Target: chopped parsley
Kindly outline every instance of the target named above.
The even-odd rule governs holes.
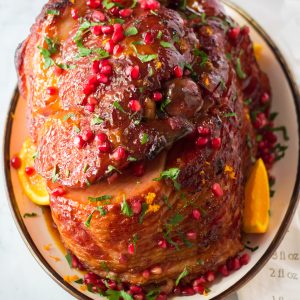
[[[47,11],[48,16],[49,15],[53,15],[57,16],[60,15],[60,11],[59,10],[49,9]]]
[[[158,55],[156,54],[149,54],[145,55],[138,53],[136,46],[133,44],[131,44],[131,46],[134,50],[138,58],[139,58],[141,62],[146,63],[144,62],[149,62],[153,60],[158,58]]]
[[[244,72],[242,68],[240,58],[237,58],[236,61],[236,72],[239,79],[244,79],[246,78],[246,74]]]
[[[73,281],[78,284],[83,284],[84,282],[84,281],[81,277],[80,279]]]
[[[142,203],[142,208],[139,219],[139,224],[142,224],[146,213],[148,209],[148,205],[146,203]]]
[[[131,208],[127,202],[126,199],[125,194],[123,197],[123,201],[121,205],[121,210],[122,214],[128,217],[134,216],[133,215],[133,213]]]
[[[171,99],[168,97],[166,98],[162,101],[159,109],[163,112],[164,112],[166,107],[171,103]]]
[[[223,116],[227,118],[231,117],[235,117],[238,115],[234,112],[229,112],[231,113],[225,113]]]
[[[74,119],[75,118],[75,114],[73,113],[69,113],[65,115],[64,114],[63,120],[66,121],[69,119]]]
[[[75,132],[78,133],[82,132],[81,131],[79,127],[75,125],[73,127]]]
[[[96,115],[95,114],[91,121],[91,125],[101,125],[104,121],[100,116]]]
[[[138,34],[138,29],[134,26],[127,28],[125,32],[125,36],[133,36]]]
[[[57,181],[59,177],[59,173],[57,165],[55,165],[53,169],[52,176],[52,181],[53,183],[57,182]]]
[[[157,34],[157,39],[161,39],[162,35],[163,34],[161,30],[159,30]]]
[[[74,267],[72,265],[72,257],[70,253],[68,251],[66,255],[65,256],[65,257],[68,263],[70,268]]]
[[[208,55],[203,51],[196,48],[194,50],[194,55],[200,57],[201,57],[201,61],[200,66],[203,67],[208,61]]]
[[[172,48],[175,46],[173,44],[165,41],[161,41],[160,44],[162,47],[167,48]]]
[[[124,300],[133,300],[133,297],[129,294],[123,290],[120,291],[108,289],[104,294],[109,300],[119,300],[121,297]]]
[[[90,166],[86,163],[84,166],[83,171],[85,173],[86,173],[89,167]]]
[[[111,200],[113,197],[110,195],[102,195],[104,196],[96,197],[88,197],[88,200],[91,202],[96,202],[100,201]]]
[[[139,238],[137,234],[134,234],[132,240],[132,241],[134,248],[134,254],[136,251],[136,245]]]
[[[181,214],[177,213],[174,216],[169,219],[168,224],[174,226],[176,226],[182,222],[184,218]]]
[[[135,157],[131,156],[130,155],[127,159],[127,161],[132,162],[138,161],[137,160]]]
[[[23,218],[31,218],[39,216],[35,213],[33,212],[31,213],[25,213],[23,216]]]
[[[171,168],[162,172],[161,171],[160,177],[153,179],[155,181],[159,181],[163,179],[170,179],[174,182],[173,183],[176,190],[180,190],[181,186],[180,185],[177,181],[178,175],[179,177],[180,169],[176,168]]]
[[[181,280],[189,274],[188,268],[186,267],[185,267],[181,274],[180,274],[176,280],[175,285],[177,286]]]
[[[146,144],[149,140],[149,138],[148,134],[145,133],[144,132],[140,138],[140,141],[142,145]]]
[[[84,224],[85,224],[85,226],[89,228],[90,227],[90,223],[92,219],[93,215],[96,210],[94,210],[88,217]]]
[[[120,174],[122,174],[122,172],[115,167],[111,165],[109,165],[107,169],[106,174],[111,173],[109,172],[115,171],[119,173]]]
[[[137,4],[137,0],[133,0],[133,2],[130,8],[135,8]]]
[[[120,111],[124,113],[127,113],[125,111],[118,101],[114,101],[113,104],[114,107]]]

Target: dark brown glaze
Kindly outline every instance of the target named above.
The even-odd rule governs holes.
[[[83,95],[83,89],[91,75],[92,56],[76,58],[77,47],[73,40],[78,28],[78,22],[67,19],[69,7],[65,8],[62,15],[42,22],[39,26],[49,25],[50,31],[61,37],[61,46],[57,59],[67,64],[76,64],[77,68],[65,71],[56,81],[52,68],[42,72],[30,67],[32,63],[26,55],[21,69],[27,76],[22,76],[36,84],[27,83],[27,89],[36,89],[27,96],[32,132],[39,148],[39,155],[36,161],[36,168],[48,181],[53,219],[67,248],[90,270],[103,277],[109,274],[125,282],[147,285],[176,279],[185,267],[190,268],[187,280],[211,270],[215,270],[243,249],[241,241],[241,227],[245,182],[257,151],[254,130],[251,123],[250,110],[258,109],[263,93],[270,93],[269,81],[257,65],[247,30],[242,31],[233,39],[231,30],[238,26],[227,16],[217,0],[203,1],[189,1],[186,10],[175,1],[167,1],[153,12],[143,9],[139,3],[133,10],[133,15],[125,19],[124,28],[135,26],[139,34],[124,39],[119,43],[124,49],[123,53],[109,57],[113,70],[109,85],[100,84],[88,98]],[[99,154],[96,141],[89,142],[81,149],[76,148],[72,142],[77,135],[76,126],[83,132],[90,129],[96,134],[100,132],[106,133],[113,148],[124,147],[128,155],[135,158],[138,162],[116,161],[111,153]],[[163,33],[161,39],[155,39],[151,45],[134,44],[139,54],[158,54],[158,59],[143,63],[137,56],[131,43],[143,40],[145,34],[151,32],[156,38],[159,31]],[[84,46],[90,48],[103,46],[104,37],[86,33],[83,39]],[[148,209],[143,219],[140,211],[126,216],[122,210],[124,198],[131,209],[139,203]],[[170,179],[156,181],[163,170],[176,169],[179,175],[175,183]],[[51,83],[57,84],[58,96],[48,99],[41,91]],[[75,3],[81,15],[89,21],[92,12],[82,0]],[[132,116],[128,104],[131,99],[139,99],[142,110]],[[85,107],[91,95],[100,100],[94,112],[89,114]],[[140,70],[140,77],[133,80],[126,69],[138,65]],[[167,101],[165,107],[153,99],[153,92],[160,92]],[[89,197],[97,197],[110,194],[111,199],[103,203],[90,201]],[[56,184],[50,181],[54,167],[59,174]],[[95,115],[104,119],[103,123],[96,125],[91,123]],[[26,44],[39,40],[35,29]],[[181,66],[183,74],[177,79],[174,70],[175,66]],[[129,247],[136,236],[136,248],[134,253],[129,253]],[[106,173],[109,165],[121,169],[122,175],[118,171]],[[65,194],[57,196],[56,189],[62,186]],[[162,239],[168,244],[166,249],[157,245]],[[147,143],[141,143],[141,134],[146,134],[148,138]],[[67,35],[62,29],[61,22],[66,22],[68,30]],[[137,175],[136,170],[142,163],[145,170]],[[170,48],[160,45],[162,41],[173,44]],[[123,109],[119,110],[113,105],[116,100]],[[252,98],[251,105],[244,105],[247,98]],[[150,271],[150,277],[142,276],[145,270]],[[202,215],[198,218],[194,217],[194,210]],[[154,268],[161,268],[162,272],[151,272]],[[64,115],[72,113],[72,117],[65,120]],[[41,63],[41,58],[35,53],[35,59]],[[93,183],[91,187],[86,187],[87,180]],[[107,183],[102,176],[110,176]],[[109,14],[104,8],[99,10]],[[219,191],[214,191],[217,184]],[[140,123],[133,122],[140,119]]]

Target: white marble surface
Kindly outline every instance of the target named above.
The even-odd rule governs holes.
[[[74,299],[70,295],[57,285],[41,268],[31,255],[20,237],[12,218],[7,202],[3,177],[1,171],[0,198],[0,299],[19,300],[31,300]],[[16,0],[12,1],[0,0],[0,31],[1,35],[0,48],[0,93],[1,97],[0,122],[0,132],[3,133],[4,122],[11,95],[16,83],[16,76],[14,68],[14,52],[18,44],[28,33],[30,26],[46,0]],[[286,55],[300,85],[300,0],[235,0],[234,2],[247,10],[266,30],[280,47]],[[266,294],[259,299],[272,299]],[[242,298],[252,300],[251,295]],[[298,292],[300,293],[300,286]]]

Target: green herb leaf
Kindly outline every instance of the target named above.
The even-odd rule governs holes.
[[[138,34],[138,29],[134,26],[127,28],[125,32],[125,36],[133,36]]]
[[[153,290],[149,291],[146,295],[146,300],[154,300],[158,298],[156,297],[160,294],[160,290],[158,289]]]
[[[53,54],[57,53],[58,49],[57,46],[58,48],[58,44],[56,43],[50,38],[46,36],[45,39],[46,45],[47,43],[48,51],[51,53],[49,54]]]
[[[133,213],[131,208],[128,204],[126,200],[126,198],[124,195],[123,201],[121,205],[121,210],[122,214],[128,217],[134,216],[133,215]]]
[[[189,274],[188,268],[186,267],[185,267],[181,274],[179,276],[176,280],[175,285],[177,286],[181,280]]]
[[[135,45],[131,44],[131,46],[134,50],[137,56],[143,63],[152,61],[153,60],[158,58],[158,55],[156,54],[146,54],[148,55],[139,54]]]
[[[177,212],[174,216],[169,219],[168,223],[169,225],[176,226],[183,221],[184,217],[180,214],[178,213]]]
[[[201,61],[200,66],[203,67],[208,61],[208,55],[203,51],[196,48],[195,50],[194,48],[194,55],[197,56],[201,57]]]
[[[137,0],[133,0],[133,2],[130,8],[135,8],[137,4]]]
[[[39,216],[35,213],[33,212],[31,213],[25,213],[23,216],[23,218],[31,218]]]
[[[85,224],[85,226],[89,228],[90,227],[90,223],[92,219],[93,215],[95,212],[94,210],[88,217],[84,224]]]
[[[248,76],[243,72],[240,59],[241,58],[237,58],[236,61],[236,71],[238,78],[243,79],[244,79]]]
[[[69,113],[67,114],[63,117],[64,122],[65,121],[66,121],[71,118],[72,119],[76,118],[75,117],[75,114],[73,113]]]
[[[65,257],[68,263],[70,268],[72,268],[72,258],[70,253],[68,252]]]
[[[85,173],[86,173],[89,167],[89,166],[86,162],[83,169],[84,174]]]
[[[78,284],[83,284],[84,282],[82,278],[79,279],[75,281],[74,282]]]
[[[259,249],[259,246],[253,247],[249,247],[251,246],[244,245],[245,249],[247,249],[251,251],[252,252],[254,252]]]
[[[82,132],[81,131],[79,127],[75,125],[73,127],[75,132],[78,133]]]
[[[227,118],[230,117],[235,117],[238,115],[236,113],[232,112],[228,113],[225,113],[223,116]]]
[[[198,260],[197,261],[197,265],[204,265],[204,260],[200,259]]]
[[[34,155],[31,157],[35,160],[39,155],[39,151],[36,151]]]
[[[157,34],[157,39],[161,39],[163,33],[160,29]]]
[[[91,125],[101,125],[104,121],[100,116],[96,115],[94,115],[93,119],[91,121]]]
[[[51,55],[50,51],[46,49],[41,47],[42,46],[37,46],[37,47],[40,51],[40,53],[42,56],[44,60],[44,68],[47,69],[51,66],[54,65],[54,61],[53,60],[51,57]]]
[[[147,210],[148,210],[148,206],[147,203],[143,202],[145,203],[142,203],[142,208],[139,219],[139,224],[142,224]]]
[[[127,161],[134,162],[138,160],[134,157],[130,156],[127,158]]]
[[[172,48],[175,46],[173,44],[165,41],[161,41],[160,44],[162,47],[167,48]]]
[[[111,290],[110,289],[105,292],[105,296],[110,300],[119,300],[122,296],[123,300],[133,300],[132,296],[123,290],[119,291],[113,290]]]
[[[107,213],[105,209],[101,206],[98,206],[97,209],[99,212],[101,216],[105,216]]]
[[[149,138],[148,134],[145,133],[144,132],[140,138],[140,141],[142,145],[146,144],[149,140]]]
[[[88,56],[92,53],[92,49],[89,49],[85,47],[78,47],[78,52],[80,57],[84,57]]]
[[[157,12],[153,10],[150,10],[150,13],[156,16],[159,16]]]
[[[114,197],[110,195],[102,195],[104,196],[94,197],[88,197],[88,200],[91,202],[96,202],[101,201],[110,200]]]
[[[59,178],[59,174],[58,169],[56,164],[54,168],[53,167],[52,177],[52,181],[53,183],[57,182],[58,178]]]
[[[132,242],[134,246],[134,252],[136,252],[136,245],[139,238],[137,234],[134,234],[132,240]]]
[[[102,2],[102,6],[103,5],[105,9],[109,10],[115,6],[115,2],[113,2],[110,0],[105,0]]]
[[[127,113],[125,111],[118,101],[114,101],[113,104],[114,107],[120,111],[124,113]]]
[[[179,4],[179,8],[182,10],[186,10],[187,2],[187,0],[180,0]]]
[[[163,112],[164,112],[166,107],[171,103],[171,99],[168,97],[166,98],[162,101],[159,109]]]
[[[48,15],[55,15],[56,16],[60,15],[60,11],[58,10],[53,10],[55,9],[51,10],[53,9],[48,9],[47,12]]]
[[[97,60],[99,60],[104,59],[109,57],[110,55],[107,51],[102,48],[94,48],[96,49],[92,49],[92,52],[96,54],[97,58]]]
[[[159,181],[163,179],[171,179],[173,182],[174,186],[176,190],[180,190],[180,184],[176,181],[179,175],[180,171],[180,169],[176,168],[171,168],[165,171],[161,172],[160,177],[158,178],[152,179],[155,181]]]
[[[125,20],[118,18],[114,18],[112,19],[111,19],[109,23],[112,25],[115,24],[124,24],[125,22]]]
[[[109,165],[107,169],[106,174],[111,173],[109,172],[115,171],[119,173],[120,174],[122,174],[122,172],[115,167],[111,165]]]

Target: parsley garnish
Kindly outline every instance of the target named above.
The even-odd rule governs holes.
[[[139,219],[139,224],[142,224],[146,213],[148,209],[148,205],[146,203],[142,203],[142,208]]]
[[[243,79],[245,79],[246,78],[246,74],[243,72],[240,59],[241,58],[237,58],[236,61],[236,71],[238,78]]]
[[[75,114],[73,113],[69,113],[65,115],[64,114],[63,120],[66,121],[71,118],[71,119],[75,118]]]
[[[137,234],[134,234],[132,240],[132,241],[134,248],[134,254],[136,251],[136,245],[139,238]]]
[[[128,217],[131,217],[133,214],[131,207],[129,206],[126,200],[125,194],[123,197],[123,201],[121,205],[121,210],[122,214]]]
[[[113,198],[111,195],[102,195],[104,196],[96,197],[88,197],[88,200],[91,202],[96,202],[100,201],[109,200]]]
[[[171,217],[169,221],[168,222],[169,225],[176,226],[183,221],[184,217],[181,214],[177,213],[172,217]]]
[[[145,133],[144,132],[140,138],[140,141],[142,145],[146,144],[149,140],[149,138],[148,134]]]
[[[135,8],[137,4],[137,0],[133,0],[133,2],[130,8]]]
[[[127,28],[125,32],[125,36],[133,36],[137,34],[138,34],[138,29],[134,26]]]
[[[25,213],[23,216],[23,218],[31,218],[39,216],[35,213],[33,212],[31,213]]]
[[[53,10],[55,9],[51,10],[53,9],[48,9],[47,12],[48,15],[55,15],[56,16],[60,15],[60,11],[58,10]]]
[[[179,177],[180,169],[176,168],[171,168],[165,171],[161,172],[160,177],[158,178],[152,179],[155,181],[159,181],[163,179],[171,179],[173,182],[174,186],[176,190],[180,190],[180,185],[177,181],[178,175]]]
[[[134,162],[138,160],[134,157],[130,156],[127,158],[127,161]]]
[[[74,281],[75,283],[79,284],[83,284],[84,282],[82,278],[79,279]]]
[[[189,274],[188,268],[186,267],[185,267],[181,274],[180,274],[176,280],[175,285],[177,286],[181,280]]]
[[[134,50],[137,56],[143,63],[152,61],[153,60],[158,58],[158,55],[156,54],[146,54],[148,55],[139,54],[135,45],[133,44],[131,44],[131,46]]]
[[[225,112],[224,117],[228,118],[229,117],[235,117],[238,115],[234,112],[229,112],[231,113],[226,113]]]
[[[162,35],[163,34],[161,30],[159,30],[157,34],[157,39],[161,39]]]
[[[85,173],[86,173],[89,167],[90,166],[86,163],[84,166],[83,171]]]
[[[167,48],[172,48],[175,46],[173,44],[165,41],[161,41],[160,44],[162,47]]]
[[[168,97],[166,98],[162,101],[159,109],[163,112],[164,112],[166,107],[171,103],[171,99]]]
[[[85,224],[85,226],[89,228],[90,227],[90,223],[92,219],[93,215],[96,210],[94,210],[88,217],[84,224]]]
[[[52,177],[52,181],[53,183],[57,182],[57,181],[59,177],[59,173],[57,165],[55,165],[54,169],[53,167]]]
[[[75,125],[73,127],[75,132],[78,133],[82,132],[81,131],[79,127]]]
[[[123,290],[119,291],[109,289],[103,294],[110,300],[119,300],[121,297],[124,300],[133,300],[132,296]]]
[[[109,1],[111,0],[105,0],[102,2],[102,6],[103,5],[105,9],[109,10],[115,6],[117,4],[114,2]]]
[[[194,48],[194,55],[197,56],[201,57],[201,61],[200,66],[203,67],[208,61],[208,55],[203,51],[196,48],[195,50]]]
[[[114,107],[120,111],[124,113],[127,113],[125,111],[118,101],[114,101],[113,104]]]
[[[72,258],[69,252],[68,252],[65,257],[68,263],[70,268],[72,268]]]
[[[104,121],[100,116],[96,115],[94,115],[93,119],[91,121],[91,125],[101,125]]]
[[[111,173],[109,172],[115,171],[119,173],[120,174],[122,174],[122,172],[115,167],[111,165],[110,164],[107,168],[106,174]]]

